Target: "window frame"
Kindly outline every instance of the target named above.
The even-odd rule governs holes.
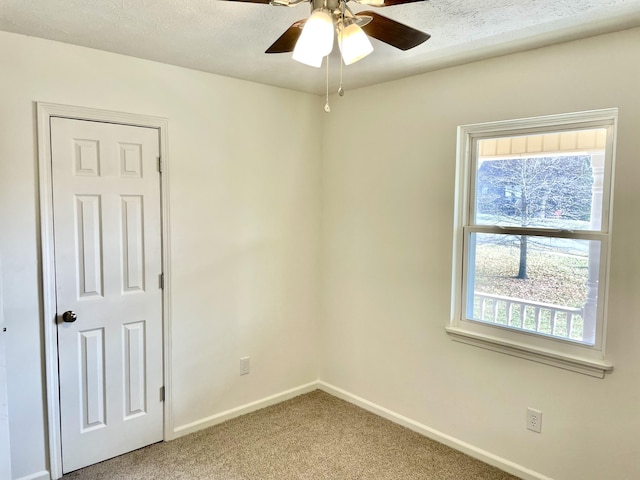
[[[607,322],[606,312],[609,278],[614,167],[618,108],[606,109],[458,126],[457,145],[456,185],[454,217],[454,240],[451,318],[446,330],[453,340],[601,378],[614,367],[605,357]],[[522,234],[562,238],[573,238],[600,241],[600,259],[595,344],[590,345],[483,322],[466,319],[468,274],[474,270],[468,267],[470,237],[474,233]],[[537,228],[472,224],[471,220],[475,218],[475,189],[478,140],[516,136],[546,134],[596,128],[607,129],[604,163],[601,224],[599,230],[584,230],[574,231]]]

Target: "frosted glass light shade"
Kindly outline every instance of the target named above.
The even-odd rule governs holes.
[[[340,40],[339,45],[343,60],[345,65],[349,65],[369,55],[373,50],[371,43],[364,31],[356,23],[352,23],[340,30]]]
[[[301,63],[315,67],[320,67],[322,62],[323,57],[328,55],[333,50],[334,32],[334,27],[332,17],[326,11],[320,10],[315,10],[305,24],[294,49],[292,58]]]

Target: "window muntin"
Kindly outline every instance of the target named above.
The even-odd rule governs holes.
[[[452,320],[448,332],[456,340],[598,376],[612,367],[604,361],[606,284],[608,274],[610,205],[614,139],[617,109],[463,126],[459,128],[457,211],[456,221]],[[523,239],[526,244],[527,269],[521,279],[520,253]],[[497,269],[503,283],[487,281],[492,269]],[[494,263],[485,261],[496,248],[502,249]],[[530,267],[539,258],[546,260],[546,269]],[[507,284],[517,280],[528,288],[512,288]],[[524,179],[517,181],[508,176],[516,171]],[[554,292],[554,282],[562,292],[559,298]]]

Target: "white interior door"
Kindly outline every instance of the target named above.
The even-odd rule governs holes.
[[[62,456],[63,471],[66,473],[161,440],[163,436],[163,413],[161,391],[163,374],[162,329],[160,178],[158,168],[159,134],[157,129],[51,117],[51,142],[59,370]]]
[[[7,394],[6,383],[6,374],[5,339],[6,335],[3,312],[3,294],[1,272],[1,257],[0,259],[0,479],[11,479],[10,445]]]

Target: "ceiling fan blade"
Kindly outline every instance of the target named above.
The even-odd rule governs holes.
[[[397,5],[401,4],[418,2],[423,1],[428,1],[426,0],[355,0],[357,3],[373,7],[383,7]]]
[[[412,3],[422,1],[427,1],[425,0],[384,0],[383,6],[391,6],[401,4]]]
[[[270,4],[270,0],[226,0],[228,1],[232,1],[250,3],[269,4]]]
[[[306,20],[305,18],[294,23],[264,52],[267,53],[281,53],[292,52],[301,33]]]
[[[368,35],[392,46],[402,50],[408,50],[428,40],[431,36],[428,34],[371,11],[364,11],[357,14],[373,17],[372,21],[363,27],[364,32]]]

